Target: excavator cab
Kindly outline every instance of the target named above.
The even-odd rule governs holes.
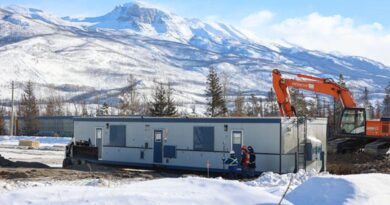
[[[345,108],[343,111],[341,119],[340,118],[339,134],[346,135],[365,135],[366,132],[365,128],[366,122],[366,113],[364,108]]]

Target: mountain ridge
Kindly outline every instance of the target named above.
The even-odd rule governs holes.
[[[15,9],[0,8],[0,61],[3,72],[9,74],[0,76],[0,86],[6,86],[12,80],[23,82],[31,80],[37,83],[39,96],[46,99],[48,91],[53,89],[59,94],[70,100],[84,100],[92,103],[96,97],[104,101],[115,103],[120,90],[125,86],[127,75],[132,74],[141,80],[140,89],[150,95],[154,80],[172,81],[176,99],[188,110],[194,104],[201,106],[205,104],[204,87],[208,68],[213,67],[223,76],[229,79],[230,94],[233,95],[240,90],[246,95],[255,94],[264,96],[270,87],[272,69],[276,68],[282,70],[333,78],[337,78],[340,73],[345,75],[348,85],[356,94],[366,86],[372,91],[373,99],[383,96],[383,89],[390,80],[390,68],[384,64],[359,56],[338,55],[305,49],[294,45],[261,44],[247,36],[234,27],[220,23],[206,23],[196,19],[187,19],[154,8],[150,9],[136,3],[132,3],[116,7],[106,15],[78,20],[56,17],[41,10],[21,8]],[[63,89],[64,85],[83,88],[78,91]],[[8,93],[0,92],[0,96],[8,96]],[[114,22],[111,26],[109,22]]]

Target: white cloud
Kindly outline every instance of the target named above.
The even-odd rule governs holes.
[[[262,10],[254,14],[252,14],[244,18],[241,22],[241,26],[248,29],[255,29],[260,27],[269,22],[273,18],[274,14],[270,11],[266,10]]]
[[[261,38],[270,39],[276,41],[286,41],[290,43],[296,44],[309,49],[331,52],[337,51],[347,55],[357,55],[373,59],[384,63],[390,66],[390,58],[387,56],[390,51],[390,33],[380,23],[376,22],[368,24],[356,24],[353,19],[338,15],[330,16],[323,16],[317,13],[312,13],[306,16],[286,19],[278,22],[271,21],[273,14],[266,22],[262,21],[256,22],[254,16],[260,16],[259,13],[249,16],[243,19],[240,26],[254,33]]]

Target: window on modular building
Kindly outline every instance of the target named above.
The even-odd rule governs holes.
[[[199,151],[214,151],[214,127],[194,127],[194,150]]]
[[[110,136],[109,141],[111,146],[126,146],[126,126],[122,125],[111,125],[110,128]]]

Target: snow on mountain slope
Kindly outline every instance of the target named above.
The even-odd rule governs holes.
[[[115,8],[106,15],[78,20],[67,18],[59,18],[40,10],[17,7],[0,8],[0,64],[3,75],[0,75],[0,86],[4,87],[10,84],[10,80],[15,80],[19,86],[28,79],[37,82],[39,98],[46,98],[53,89],[68,99],[93,101],[97,95],[102,101],[115,102],[120,91],[126,84],[127,75],[132,74],[140,80],[140,88],[149,94],[155,80],[172,81],[177,102],[188,108],[194,103],[199,105],[205,102],[204,93],[206,76],[209,68],[214,67],[230,79],[230,87],[232,96],[238,89],[247,94],[264,95],[270,87],[271,69],[277,69],[335,78],[341,73],[345,75],[349,86],[356,92],[367,86],[377,98],[383,92],[383,88],[390,80],[390,68],[380,63],[362,57],[346,56],[307,50],[296,46],[267,45],[252,40],[236,28],[220,23],[207,23],[194,19],[188,19],[137,3],[128,3]],[[1,89],[0,98],[9,98],[9,90]]]

